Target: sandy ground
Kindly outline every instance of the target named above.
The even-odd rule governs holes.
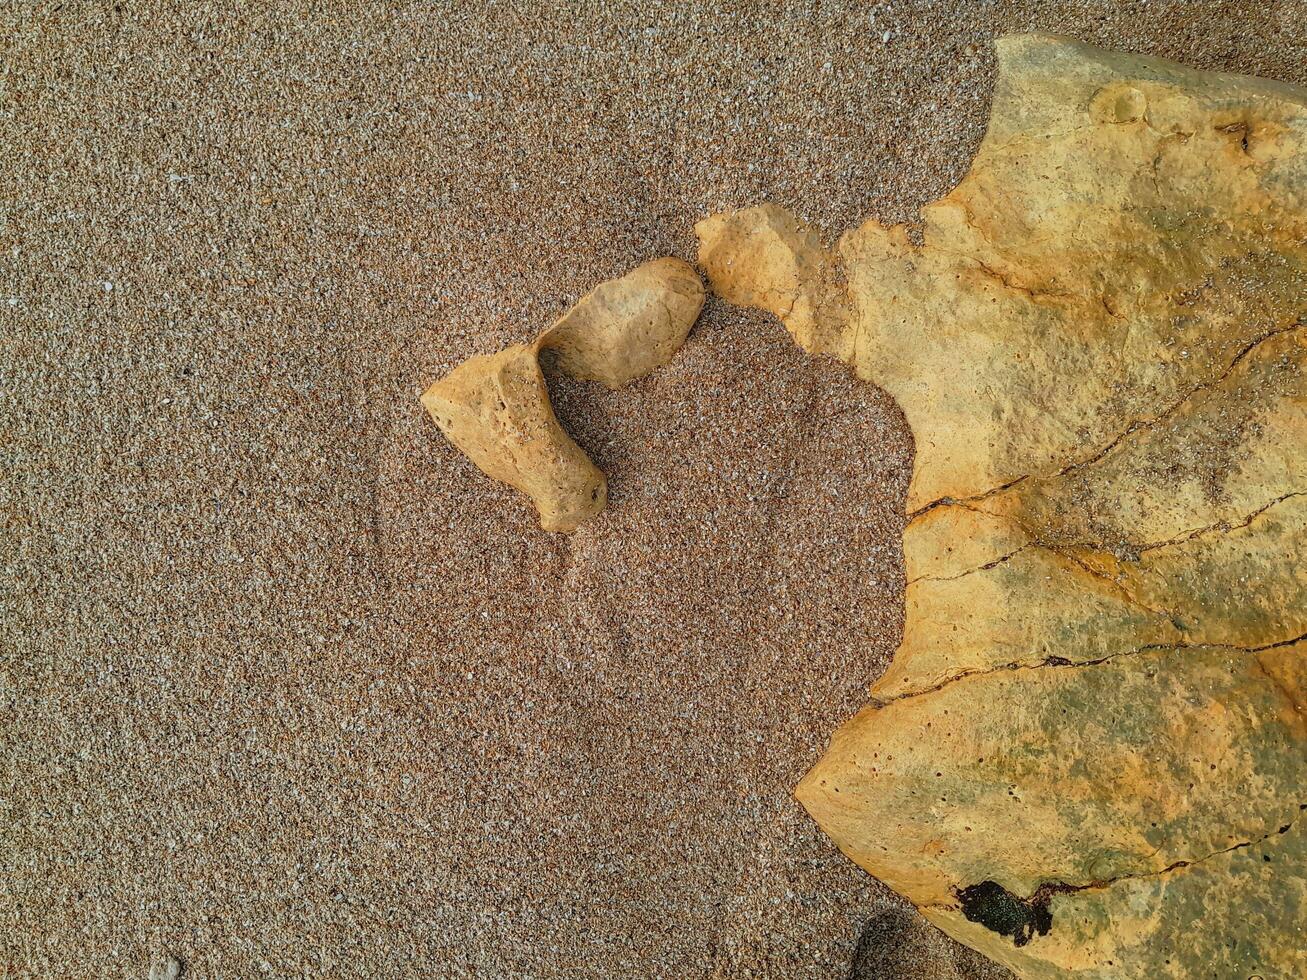
[[[713,302],[673,365],[617,394],[560,383],[559,414],[610,477],[611,509],[571,538],[539,532],[525,500],[480,476],[419,412],[418,392],[461,358],[531,336],[592,285],[659,253],[693,258],[692,222],[711,211],[772,199],[836,232],[866,215],[905,219],[960,178],[984,130],[994,35],[1033,28],[1214,67],[1307,82],[1307,3],[670,4],[585,6],[489,4],[282,5],[279,14],[122,2],[6,2],[0,29],[0,377],[4,408],[0,652],[0,976],[141,977],[167,952],[193,977],[308,976],[995,978],[1003,973],[947,940],[836,852],[787,794],[892,655],[902,624],[901,507],[913,444],[900,413],[886,395],[797,350],[774,320]]]

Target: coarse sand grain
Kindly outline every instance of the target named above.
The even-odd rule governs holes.
[[[463,358],[531,337],[590,287],[661,253],[694,259],[693,221],[713,211],[770,200],[796,209],[832,236],[868,215],[902,221],[961,178],[984,131],[996,35],[1036,29],[1211,67],[1307,83],[1307,3],[1266,3],[194,4],[29,1],[0,12],[0,392],[3,396],[3,581],[0,604],[0,976],[139,977],[177,964],[185,977],[539,977],[996,978],[1007,974],[948,940],[837,852],[789,794],[889,660],[902,628],[901,515],[913,440],[888,396],[798,349],[773,319],[713,301],[673,364],[619,392],[557,380],[559,416],[610,478],[610,509],[570,537],[542,533],[525,498],[489,481],[445,442],[416,401],[423,387]]]

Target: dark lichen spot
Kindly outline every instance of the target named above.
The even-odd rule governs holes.
[[[1029,899],[1022,899],[993,881],[985,881],[957,891],[963,914],[970,921],[976,922],[999,934],[1012,937],[1016,947],[1023,947],[1036,935],[1047,935],[1051,929],[1052,915],[1049,906],[1051,895],[1041,890]]]

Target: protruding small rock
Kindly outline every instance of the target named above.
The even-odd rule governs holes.
[[[604,283],[592,290],[530,345],[514,345],[495,354],[471,358],[428,388],[421,400],[448,439],[488,475],[531,496],[545,530],[569,532],[602,511],[607,500],[605,476],[567,434],[554,414],[539,361],[541,351],[550,351],[561,369],[577,378],[600,381],[615,389],[667,363],[683,342],[703,306],[704,288],[692,267],[677,258],[662,258],[643,264],[621,278]]]

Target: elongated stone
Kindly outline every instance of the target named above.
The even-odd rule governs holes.
[[[449,440],[488,475],[527,494],[535,504],[544,530],[569,532],[602,511],[608,498],[605,476],[563,429],[553,410],[539,360],[543,351],[555,357],[560,368],[576,378],[600,381],[615,389],[666,364],[683,342],[704,304],[703,285],[694,269],[679,259],[663,258],[643,264],[621,278],[604,283],[592,290],[530,345],[513,345],[496,353],[469,359],[424,391],[421,402]]]

